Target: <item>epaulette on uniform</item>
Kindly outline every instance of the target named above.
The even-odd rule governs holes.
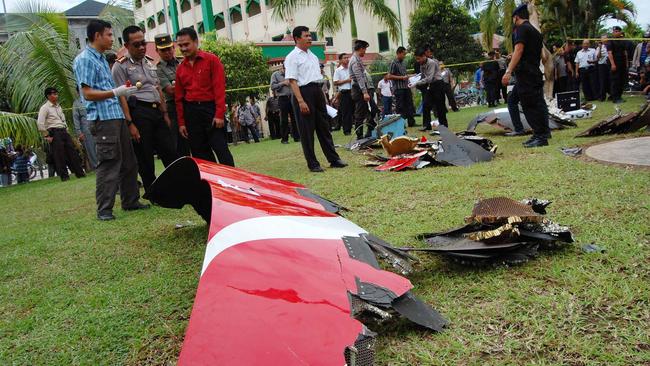
[[[119,58],[116,61],[116,62],[121,64],[128,59],[127,58],[126,56],[125,56],[123,56]]]
[[[155,60],[151,57],[145,54],[145,56],[144,56],[146,60],[150,61],[151,62]]]

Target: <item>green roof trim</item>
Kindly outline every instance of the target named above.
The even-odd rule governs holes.
[[[262,51],[264,57],[270,59],[280,58],[284,58],[296,47],[293,44],[289,45],[281,44],[276,45],[261,45]],[[321,60],[325,60],[325,45],[313,45],[309,49]]]

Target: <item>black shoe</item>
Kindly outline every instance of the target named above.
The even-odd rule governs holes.
[[[286,140],[282,140],[281,143],[284,144],[288,144],[290,143]]]
[[[152,206],[149,204],[143,204],[139,202],[135,205],[130,207],[124,207],[123,210],[127,211],[131,211],[148,209]]]
[[[544,138],[534,138],[530,143],[524,144],[524,147],[527,148],[539,147],[544,146],[548,146],[548,141]]]
[[[517,136],[525,135],[526,134],[525,131],[518,131],[514,130],[516,131],[507,132],[504,136],[510,137]]]
[[[106,213],[102,214],[98,213],[97,215],[97,219],[101,221],[108,221],[115,220],[115,218],[113,214],[111,213]]]
[[[618,104],[624,103],[625,101],[624,99],[620,98],[615,100],[614,99],[613,103]]]
[[[61,179],[62,182],[69,181],[70,179],[70,177],[68,176],[62,176]]]
[[[535,136],[531,136],[529,139],[523,142],[522,141],[522,145],[525,145],[530,143],[536,139],[536,137]]]
[[[296,138],[298,139],[294,138],[294,142],[300,142],[301,141],[300,138]]]
[[[85,178],[87,176],[85,173],[83,174],[75,176],[78,178]]]
[[[351,132],[344,132],[344,135],[347,136],[351,135]]]
[[[330,166],[332,168],[343,168],[349,165],[343,161],[339,159],[331,163]]]
[[[324,169],[322,167],[318,166],[308,169],[312,172],[324,172]]]

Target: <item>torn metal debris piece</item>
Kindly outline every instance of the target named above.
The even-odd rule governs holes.
[[[378,238],[337,214],[342,207],[314,194],[299,184],[185,156],[169,165],[148,190],[146,197],[161,207],[178,208],[190,203],[208,224],[208,241],[195,299],[178,363],[182,365],[219,365],[242,364],[294,365],[299,364],[326,365],[371,365],[374,358],[375,335],[364,322],[366,317],[383,321],[371,323],[377,326],[394,318],[403,317],[429,330],[440,331],[448,323],[439,313],[418,299],[410,292],[412,285],[406,278],[379,268],[376,256],[385,259],[402,273],[410,272],[413,257]]]
[[[632,132],[636,131],[646,126],[650,126],[650,103],[644,103],[638,112],[622,113],[619,108],[616,114],[604,120],[597,123],[586,130],[575,136],[577,137],[598,136],[608,134],[616,134]]]
[[[464,226],[437,233],[425,234],[419,237],[428,245],[424,248],[400,248],[406,251],[412,250],[439,254],[463,264],[473,265],[500,264],[519,264],[537,256],[539,249],[556,248],[575,241],[569,228],[554,223],[544,217],[545,211],[550,202],[545,200],[529,199],[519,202],[503,197],[498,197],[479,201],[475,206],[470,217],[466,219],[468,223]]]
[[[514,131],[515,129],[508,108],[499,108],[488,112],[480,114],[470,121],[467,127],[467,131],[474,131],[480,122],[508,131]],[[568,127],[576,127],[577,125],[570,116],[564,113],[560,110],[549,105],[549,127],[552,129],[562,129]],[[520,108],[520,120],[525,131],[530,131],[531,128]]]
[[[452,133],[447,127],[441,125],[438,128],[441,137],[441,141],[439,149],[435,157],[436,161],[458,166],[469,166],[475,163],[489,161],[493,158],[494,154],[475,143],[461,138]]]

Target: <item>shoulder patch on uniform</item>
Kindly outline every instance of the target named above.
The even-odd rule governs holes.
[[[153,61],[155,60],[151,57],[147,55],[145,55],[145,59],[147,59],[149,61]]]
[[[128,59],[127,58],[126,56],[125,56],[123,56],[121,57],[117,59],[116,58],[116,62],[121,64]]]

